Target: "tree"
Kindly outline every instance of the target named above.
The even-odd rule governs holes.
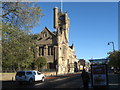
[[[10,26],[4,25],[3,24],[2,31],[3,29],[2,34],[2,46],[3,50],[2,59],[2,63],[3,69],[8,69],[6,68],[17,70],[15,69],[19,69],[24,68],[24,69],[29,67],[33,61],[34,55],[33,57],[33,52],[31,52],[31,48],[29,48],[33,46],[32,42],[33,43],[30,34],[29,36],[26,32],[19,30],[19,29],[9,25]]]
[[[15,70],[19,68],[28,68],[34,60],[34,52],[30,51],[35,47],[34,41],[35,42],[32,36],[34,35],[30,34],[30,29],[34,27],[34,26],[39,24],[40,20],[40,16],[41,17],[44,15],[41,13],[41,9],[36,3],[22,2],[2,2],[2,46],[3,50],[2,55],[2,65],[3,69],[7,69],[7,68],[11,69],[15,69]]]
[[[36,67],[37,65],[38,70],[44,66],[45,66],[47,62],[45,57],[38,57],[36,61],[35,62]]]
[[[44,15],[41,13],[41,8],[37,5],[39,4],[27,2],[2,2],[2,22],[7,25],[17,26],[19,29],[25,30],[29,30],[29,29],[34,27],[35,25],[39,24],[40,20],[40,17]]]
[[[115,52],[110,52],[108,57],[109,61],[108,65],[114,67],[120,67],[120,52],[118,51],[113,51]]]

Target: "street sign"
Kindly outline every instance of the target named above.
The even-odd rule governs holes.
[[[89,62],[90,60],[91,64],[106,64],[108,61],[108,59],[90,59]]]
[[[92,83],[92,86],[107,86],[108,85],[108,81],[107,70],[107,65],[105,64],[95,64],[97,65],[93,64],[95,65],[91,65],[91,77],[92,81],[91,79]]]
[[[91,83],[93,87],[106,86],[108,86],[108,80],[107,67],[107,59],[96,59],[92,60],[88,60],[91,62]]]

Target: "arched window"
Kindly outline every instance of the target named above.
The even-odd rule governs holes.
[[[43,37],[47,37],[47,33],[43,33]]]

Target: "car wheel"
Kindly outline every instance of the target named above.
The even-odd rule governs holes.
[[[33,83],[33,79],[30,79],[29,82],[29,84],[32,84]]]
[[[43,76],[41,81],[44,82],[45,80]]]

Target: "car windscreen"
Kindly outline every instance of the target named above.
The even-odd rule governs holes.
[[[17,76],[21,76],[25,75],[25,72],[23,71],[19,71],[21,72],[17,72],[16,76],[17,74]]]

